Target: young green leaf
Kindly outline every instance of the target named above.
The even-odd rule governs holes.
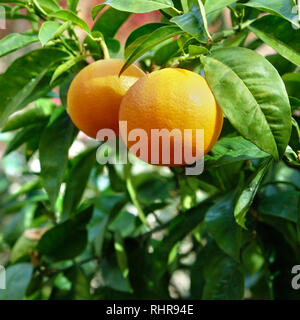
[[[43,23],[40,29],[39,34],[39,39],[43,47],[50,39],[51,39],[61,25],[57,22],[52,21],[48,21],[44,23]]]
[[[60,107],[55,110],[48,125],[45,129],[41,137],[39,149],[41,168],[41,176],[43,180],[45,188],[48,194],[50,202],[53,208],[55,208],[56,201],[64,175],[68,159],[68,151],[74,138],[76,131],[76,129],[71,121],[64,108]]]
[[[58,1],[52,0],[33,0],[33,4],[35,5],[40,9],[45,11],[47,15],[48,14],[54,12],[61,9],[61,8],[57,2]]]
[[[63,24],[62,25],[56,22],[52,21],[48,21],[44,23],[43,23],[39,32],[39,39],[43,46],[47,44],[49,41],[54,39],[60,36],[65,31],[70,27],[71,23],[70,21],[67,21]]]
[[[90,31],[88,24],[82,19],[77,16],[74,12],[67,10],[59,10],[49,15],[52,17],[63,21],[69,21],[71,22],[82,29],[87,33],[88,33],[89,35]]]
[[[38,39],[37,35],[33,34],[29,34],[23,33],[25,34],[15,33],[10,33],[5,37],[0,40],[0,57],[4,56],[8,54],[24,47],[30,44],[38,41]]]
[[[206,48],[202,46],[190,45],[188,47],[189,55],[192,56],[204,54],[209,54],[209,50]]]
[[[139,47],[135,49],[127,59],[124,65],[121,70],[120,74],[124,72],[131,64],[148,51],[160,43],[166,40],[175,36],[184,33],[181,29],[176,26],[172,25],[168,26],[165,26],[155,30],[155,31],[151,33]]]
[[[80,62],[84,61],[89,55],[87,54],[85,55],[77,56],[72,58],[68,60],[64,63],[59,66],[55,71],[51,79],[50,84],[54,83],[54,81],[58,78],[64,73],[66,72],[75,65]]]
[[[284,20],[279,17],[271,16],[264,16],[253,23],[248,27],[251,31],[255,33],[260,39],[273,48],[281,55],[290,61],[300,67],[300,29],[294,29],[290,22]]]
[[[245,223],[247,213],[253,201],[261,182],[267,171],[272,161],[272,157],[264,160],[257,171],[253,175],[250,179],[247,184],[243,189],[239,196],[235,205],[234,212],[234,216],[238,224],[244,228],[246,228]]]
[[[161,9],[174,7],[172,0],[147,0],[149,1],[141,0],[105,0],[105,4],[109,5],[114,8],[121,11],[125,11],[135,13],[144,13]]]
[[[0,125],[2,125],[12,113],[24,107],[31,102],[39,98],[49,92],[50,89],[49,84],[49,79],[46,75],[51,68],[58,62],[67,56],[66,52],[59,50],[50,48],[48,49],[42,49],[33,51],[20,58],[13,62],[6,72],[0,75],[0,99],[2,102],[0,108]]]
[[[263,57],[257,53],[246,48],[234,47],[215,50],[210,57],[203,56],[201,60],[204,65],[204,69],[207,80],[218,102],[224,113],[233,126],[240,132],[242,136],[256,145],[264,151],[270,154],[276,159],[281,158],[284,153],[290,137],[291,131],[291,111],[287,93],[282,80],[274,67]]]

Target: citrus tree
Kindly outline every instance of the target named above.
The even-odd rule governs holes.
[[[93,27],[77,15],[78,0],[67,0],[67,9],[56,0],[0,1],[6,13],[6,19],[27,19],[32,27],[23,33],[11,33],[0,40],[0,57],[27,47],[27,54],[21,53],[0,76],[0,109],[1,141],[7,144],[1,160],[0,183],[0,263],[6,267],[7,290],[0,290],[0,299],[164,299],[168,298],[223,299],[261,298],[266,299],[299,299],[299,292],[292,287],[292,267],[300,263],[300,228],[299,197],[300,193],[299,94],[300,36],[297,5],[293,0],[205,0],[109,0],[92,8]],[[205,156],[203,173],[195,176],[186,175],[183,167],[163,167],[146,164],[134,158],[132,164],[100,164],[95,160],[99,142],[82,135],[71,120],[67,110],[67,96],[71,82],[80,71],[92,62],[112,58],[123,59],[121,77],[137,62],[145,74],[168,68],[182,68],[204,76],[224,116],[224,123],[219,139]],[[115,36],[130,15],[155,11],[161,12],[161,22],[145,24],[133,31],[122,46]],[[170,71],[166,88],[180,85]],[[260,53],[266,45],[274,49],[273,54],[264,56]],[[161,81],[161,99],[167,99],[168,93]],[[73,92],[80,98],[85,82]],[[224,21],[224,11],[230,16],[230,28]],[[105,91],[103,101],[110,98]],[[84,125],[90,129],[88,118]]]

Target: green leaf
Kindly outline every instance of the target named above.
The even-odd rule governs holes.
[[[18,113],[10,118],[7,122],[5,126],[3,127],[2,132],[5,132],[14,130],[19,129],[23,127],[45,121],[49,118],[55,107],[55,104],[51,100],[42,98],[36,101],[35,106],[28,109],[21,113]]]
[[[282,56],[278,54],[273,54],[266,56],[266,58],[277,70],[280,75],[282,75],[286,73],[295,71],[296,67],[296,65],[295,65],[288,60]]]
[[[181,5],[184,13],[187,13],[189,10],[189,0],[181,0],[180,3],[181,1]]]
[[[293,0],[267,0],[269,1],[261,0],[251,0],[246,3],[241,4],[239,5],[247,6],[266,12],[276,15],[289,21],[294,23],[293,18],[297,17],[297,13],[292,9],[297,6]]]
[[[224,42],[224,46],[227,47],[243,46],[244,43],[248,36],[249,32],[249,30],[245,29],[240,32],[239,32],[232,38],[227,38]]]
[[[91,11],[91,15],[93,20],[95,20],[95,19],[97,16],[102,10],[106,5],[107,4],[100,4],[95,6],[94,6]]]
[[[141,0],[105,0],[105,4],[109,5],[116,9],[121,11],[125,11],[135,13],[144,13],[161,9],[174,7],[172,0],[147,0],[149,1]]]
[[[276,159],[281,158],[284,153],[290,137],[291,131],[291,111],[287,94],[283,82],[275,68],[263,57],[254,51],[244,48],[234,47],[232,48],[224,48],[215,50],[210,57],[202,57],[201,60],[204,65],[204,69],[207,80],[218,102],[224,113],[233,126],[240,132],[242,136],[256,145],[264,151],[270,154]]]
[[[113,261],[109,261],[105,256],[101,264],[101,273],[103,277],[103,285],[106,287],[111,288],[120,292],[123,292],[127,293],[132,292],[132,289],[128,280],[124,278],[123,274],[118,265],[116,259],[113,259]]]
[[[238,300],[244,298],[244,282],[245,282],[243,269],[237,262],[230,257],[226,255],[218,248],[214,242],[209,241],[207,245],[198,253],[196,261],[193,266],[191,272],[191,298],[194,299],[221,300]]]
[[[225,137],[221,139],[215,144],[213,148],[209,154],[205,156],[205,168],[217,167],[240,161],[257,159],[262,158],[268,157],[268,154],[264,152],[257,148],[254,144],[247,140],[239,136],[237,137]]]
[[[40,240],[37,247],[41,254],[47,255],[47,256],[55,261],[66,260],[74,258],[84,251],[86,247],[87,243],[87,234],[86,225],[89,221],[92,215],[93,207],[90,207],[85,210],[75,215],[70,219],[62,223],[57,225],[45,233]]]
[[[237,261],[239,262],[240,258],[240,252],[242,244],[242,229],[236,222],[234,218],[234,194],[229,194],[218,200],[216,204],[211,207],[207,212],[205,217],[205,221],[209,232],[215,240],[220,249]]]
[[[24,5],[27,1],[28,0],[1,0],[0,3],[16,4],[20,5]]]
[[[282,76],[282,78],[285,84],[289,96],[300,99],[299,84],[300,86],[300,73],[287,73]]]
[[[172,58],[179,55],[179,46],[177,42],[178,41],[173,41],[173,39],[170,39],[167,43],[163,45],[154,53],[153,62],[157,65],[162,66],[164,65]]]
[[[21,260],[25,258],[27,258],[28,261],[29,259],[29,254],[36,246],[37,242],[38,241],[29,239],[23,235],[17,240],[17,241],[14,245],[11,252],[11,256],[10,259],[12,263],[16,263],[16,262]]]
[[[15,192],[7,197],[5,202],[8,202],[18,198],[19,196],[24,195],[27,193],[29,193],[38,189],[40,189],[41,186],[40,179],[35,179],[37,180],[30,181],[24,184]],[[25,207],[24,209],[26,209]]]
[[[60,86],[59,96],[61,101],[61,103],[66,109],[67,105],[67,96],[69,88],[71,84],[71,83],[76,75],[75,73],[72,73],[65,77]]]
[[[282,191],[266,197],[262,198],[259,204],[258,210],[261,214],[274,216],[277,217],[288,220],[292,222],[297,223],[298,219],[298,215],[300,202],[300,192],[298,191],[288,190],[290,191]]]
[[[143,37],[141,36],[149,35],[154,31],[159,28],[166,25],[167,24],[159,23],[150,23],[148,24],[142,25],[142,26],[134,30],[128,37],[125,44],[125,53],[129,46],[139,38]]]
[[[133,234],[136,229],[136,223],[137,219],[135,215],[132,214],[127,211],[121,211],[111,223],[109,224],[108,229],[113,232],[120,232],[121,236],[124,238],[128,237]]]
[[[2,126],[9,116],[12,113],[24,107],[33,101],[43,96],[50,91],[49,84],[49,79],[46,75],[49,70],[58,62],[67,56],[66,52],[55,49],[49,49],[42,49],[33,51],[18,59],[13,62],[4,74],[0,75],[0,98],[1,102],[0,111],[0,125]]]
[[[8,54],[26,46],[30,44],[38,41],[38,39],[37,35],[33,34],[29,34],[23,33],[25,34],[15,33],[10,33],[10,34],[0,40],[0,57],[4,56]]]
[[[67,10],[58,10],[49,16],[63,21],[69,21],[73,23],[75,25],[86,31],[86,33],[90,34],[90,30],[88,24],[82,19],[77,16],[74,12]]]
[[[114,233],[114,246],[116,253],[118,265],[122,273],[123,278],[125,279],[127,283],[129,288],[129,292],[133,292],[133,290],[131,288],[129,278],[129,268],[128,264],[127,257],[123,240],[120,233],[118,231]]]
[[[260,39],[273,48],[281,55],[293,63],[299,66],[300,64],[300,29],[294,29],[289,21],[285,21],[279,17],[271,16],[264,16],[247,27],[257,35]]]
[[[156,264],[153,264],[153,276],[157,277],[158,280],[163,276],[168,264],[167,264],[169,256],[171,251],[178,241],[182,240],[185,237],[191,232],[204,220],[206,212],[211,204],[211,200],[209,198],[208,200],[188,210],[183,214],[177,216],[169,221],[167,227],[168,233],[161,241],[160,245],[156,247],[151,259]]]
[[[300,99],[293,97],[289,97],[289,99],[291,106],[292,111],[294,110],[298,110],[296,109],[300,108]]]
[[[16,10],[17,7],[11,7],[7,5],[2,5],[2,6],[5,10],[5,16],[6,20],[12,20],[21,19],[28,20],[28,21],[36,23],[38,21],[38,17],[37,16],[32,14],[30,15],[21,14],[19,10]],[[22,4],[19,3],[20,7],[22,7]],[[3,3],[1,0],[0,3]]]
[[[208,14],[215,11],[222,9],[231,4],[233,4],[238,1],[236,0],[206,0],[205,3],[205,10],[207,14]]]
[[[193,45],[189,45],[188,47],[189,55],[192,56],[203,54],[208,54],[209,52],[210,51],[206,48],[202,46]]]
[[[44,125],[43,123],[37,123],[39,124],[30,125],[24,128],[16,134],[12,140],[8,144],[5,152],[5,156],[7,155],[18,148],[24,143],[29,141],[33,136],[40,135],[43,129]]]
[[[70,171],[68,179],[66,183],[66,189],[63,202],[63,209],[62,220],[63,220],[74,213],[74,211],[79,203],[86,187],[91,171],[95,163],[96,159],[96,150],[97,149],[93,148],[81,154],[77,157],[76,162]]]
[[[68,9],[76,13],[77,11],[77,9],[76,11],[79,0],[67,0],[67,5]]]
[[[95,253],[97,257],[102,257],[102,251],[104,239],[106,232],[108,224],[111,221],[124,205],[126,201],[126,197],[122,194],[112,194],[110,195],[103,195],[100,197],[98,197],[95,203],[95,209],[92,221],[91,222],[90,238],[94,239]]]
[[[261,182],[267,171],[272,161],[271,158],[264,160],[258,169],[249,180],[238,197],[234,210],[234,216],[238,224],[244,228],[246,228],[245,223],[247,213],[253,201]]]
[[[16,214],[6,227],[3,234],[3,241],[11,246],[13,246],[18,239],[23,233],[26,228],[28,228],[31,222],[33,216],[36,209],[36,205],[34,204],[29,204],[31,203],[24,205],[20,212]],[[14,199],[13,195],[11,198]]]
[[[122,192],[126,191],[125,182],[120,176],[117,171],[114,165],[112,164],[107,164],[106,166],[108,170],[108,172],[110,184],[111,189],[116,192]]]
[[[35,4],[38,4],[39,7],[47,13],[51,13],[61,9],[62,8],[58,5],[57,1],[53,0],[34,0]]]
[[[239,264],[229,257],[225,257],[219,261],[214,267],[207,278],[203,293],[202,299],[207,300],[239,300],[243,298],[244,294],[244,274],[243,270]]]
[[[31,279],[33,271],[33,266],[28,263],[19,263],[21,264],[10,265],[6,270],[6,290],[0,290],[0,300],[21,300],[24,298],[27,287]]]
[[[59,23],[52,21],[46,21],[48,22],[44,22],[41,27],[39,33],[39,39],[42,45],[42,46],[46,45],[49,41],[53,39],[57,36],[61,34],[66,30],[69,25],[69,22],[67,22],[63,25],[62,25]],[[65,28],[60,28],[63,27]]]
[[[51,79],[50,84],[54,83],[55,80],[70,69],[75,65],[85,60],[89,55],[87,54],[85,55],[84,55],[73,57],[62,64],[57,68],[53,74]]]
[[[181,29],[176,26],[165,26],[158,29],[151,33],[139,47],[135,49],[132,53],[127,59],[125,63],[120,72],[120,74],[124,72],[131,64],[148,51],[160,43],[175,36],[184,33]]]
[[[55,208],[56,201],[64,175],[68,160],[68,151],[70,146],[77,131],[63,107],[59,107],[54,111],[56,111],[52,116],[48,125],[45,129],[41,137],[39,149],[41,168],[41,177],[43,178],[44,186],[48,194],[50,202],[53,208]]]
[[[183,31],[188,33],[195,37],[196,39],[202,42],[207,42],[208,40],[207,34],[205,30],[204,22],[198,5],[193,5],[188,13],[174,17],[170,20],[170,21],[174,23],[183,30]]]
[[[93,32],[98,31],[102,33],[105,39],[108,38],[113,38],[116,34],[119,29],[123,24],[129,17],[130,13],[125,12],[121,12],[113,8],[110,8],[100,15],[100,16],[96,21],[92,29]]]

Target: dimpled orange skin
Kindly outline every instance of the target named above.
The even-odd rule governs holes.
[[[170,131],[174,129],[179,129],[183,133],[185,129],[193,129],[193,138],[187,146],[182,140],[182,147],[192,148],[193,155],[195,155],[196,148],[195,137],[195,129],[204,129],[204,155],[213,147],[221,132],[223,124],[223,114],[217,103],[213,94],[206,81],[201,75],[187,70],[176,68],[167,68],[161,70],[155,71],[145,76],[138,81],[128,90],[121,103],[119,115],[119,121],[127,121],[127,133],[136,128],[144,129],[148,135],[148,158],[144,159],[137,154],[142,160],[151,163],[151,129],[167,129]],[[161,154],[159,157],[159,161],[158,165],[167,165],[172,166],[185,165],[184,158],[180,164],[174,162],[174,147],[171,142],[170,164],[163,164]],[[120,126],[120,133],[129,150],[137,141],[126,141],[126,131]],[[160,142],[160,154],[162,147]]]
[[[125,61],[116,59],[98,60],[80,71],[73,80],[70,86],[67,97],[68,112],[74,124],[82,131],[90,137],[95,138],[99,130],[105,128],[114,130],[115,134],[118,135],[118,116],[120,104],[123,97],[129,88],[140,78],[146,74],[135,65],[131,65],[120,77],[118,75]]]

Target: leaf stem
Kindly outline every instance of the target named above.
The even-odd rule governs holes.
[[[65,47],[72,55],[76,57],[77,55],[75,51],[69,46],[63,37],[64,36],[59,36],[59,38],[61,41],[61,42]]]
[[[245,22],[240,25],[236,26],[233,28],[229,30],[226,30],[213,34],[212,38],[213,42],[217,42],[234,34],[238,31],[240,31],[244,29],[250,25],[250,24],[256,20],[257,19],[252,19],[254,20],[249,20]]]
[[[108,49],[106,44],[104,40],[102,40],[104,39],[100,37],[98,40],[99,43],[102,51],[103,53],[104,59],[110,59],[110,57]]]
[[[174,7],[171,7],[176,13],[180,15],[184,13],[183,12]]]
[[[210,42],[212,42],[212,36],[211,36],[209,31],[208,28],[208,24],[207,20],[204,6],[201,0],[198,0],[198,2],[200,10],[201,15],[203,20],[203,24],[206,35]]]
[[[137,193],[134,187],[131,174],[131,167],[130,163],[126,163],[128,164],[124,164],[124,176],[126,183],[127,190],[130,198],[135,207],[137,208],[138,216],[143,224],[148,228],[149,228],[145,213],[144,213],[141,205],[138,198]]]

